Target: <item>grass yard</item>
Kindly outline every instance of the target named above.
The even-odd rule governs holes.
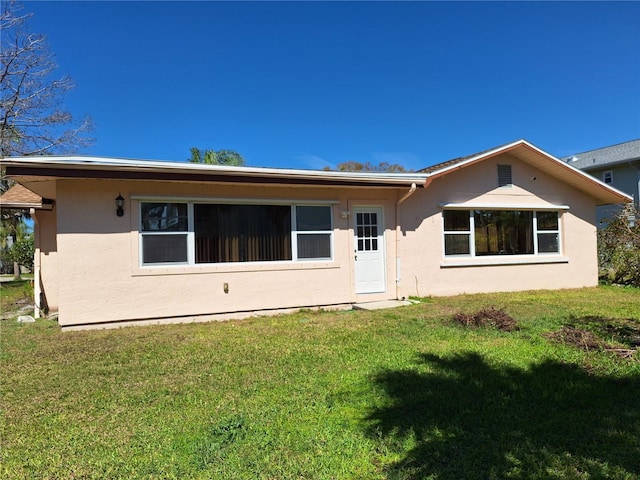
[[[10,479],[133,479],[504,479],[640,479],[640,352],[634,352],[640,335],[640,290],[610,287],[566,291],[479,295],[426,299],[420,304],[385,311],[311,312],[230,322],[61,333],[56,323],[43,319],[34,324],[17,324],[14,319],[2,320],[0,357],[2,442],[0,477]],[[464,326],[452,319],[456,313],[471,313],[490,306],[501,308],[518,323],[515,331]],[[2,284],[3,307],[11,287]],[[563,335],[568,332],[587,332],[590,336]]]

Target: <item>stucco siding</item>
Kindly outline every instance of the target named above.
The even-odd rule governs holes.
[[[60,264],[65,266],[59,270],[59,321],[62,326],[160,318],[172,318],[234,312],[344,304],[356,301],[353,283],[353,232],[351,215],[342,213],[360,205],[376,205],[384,208],[386,261],[386,291],[371,296],[371,300],[395,298],[395,201],[397,194],[395,189],[344,189],[328,188],[186,184],[155,182],[91,180],[60,180],[57,189],[58,230],[57,247]],[[331,202],[333,215],[333,259],[329,261],[305,262],[274,262],[207,265],[141,267],[139,259],[139,198],[171,197],[213,199],[263,200]],[[124,217],[116,217],[114,199],[120,193],[126,199]]]
[[[57,311],[59,307],[59,301],[58,296],[59,286],[57,240],[57,208],[50,211],[41,210],[36,211],[36,219],[38,223],[37,232],[37,245],[38,249],[36,253],[40,268],[40,281],[42,289],[42,307],[46,307],[50,311]]]
[[[582,287],[597,285],[596,229],[594,225],[595,217],[595,206],[592,199],[528,165],[507,156],[481,163],[439,179],[409,199],[400,214],[400,221],[404,228],[400,254],[402,278],[399,287],[400,296],[448,295],[497,291],[512,291]],[[466,266],[455,266],[444,254],[442,205],[451,204],[468,204],[471,210],[476,205],[512,206],[521,205],[525,208],[548,207],[552,205],[569,206],[569,210],[563,210],[560,217],[562,249],[560,255],[531,257],[518,259],[508,256],[470,259]],[[497,164],[512,164],[513,186],[497,187]]]

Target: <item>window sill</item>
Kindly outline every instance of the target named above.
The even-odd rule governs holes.
[[[440,264],[440,268],[470,267],[483,266],[525,265],[538,264],[569,263],[569,258],[559,255],[538,255],[536,256],[503,256],[481,257],[454,258],[446,259]]]
[[[285,262],[263,263],[229,263],[214,265],[209,264],[197,265],[164,265],[139,267],[132,272],[133,276],[183,275],[191,275],[221,273],[256,272],[283,271],[306,270],[340,268],[341,264],[331,261],[312,261],[308,262]]]

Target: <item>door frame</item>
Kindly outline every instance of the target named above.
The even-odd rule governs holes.
[[[350,210],[352,211],[351,232],[351,237],[352,247],[351,252],[353,263],[353,281],[352,283],[355,295],[365,295],[386,294],[388,290],[387,279],[387,251],[385,225],[385,206],[377,203],[373,204],[364,204],[358,203],[351,206]],[[378,238],[379,249],[381,258],[380,265],[380,272],[382,275],[382,287],[380,290],[376,289],[371,291],[358,292],[357,287],[357,269],[358,267],[356,258],[357,252],[357,212],[374,212],[378,214],[377,224],[379,229]]]

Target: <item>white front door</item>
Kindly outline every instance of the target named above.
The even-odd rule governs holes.
[[[354,211],[355,253],[355,292],[359,294],[382,292],[386,291],[384,233],[382,215],[383,211],[382,207],[355,207]]]

